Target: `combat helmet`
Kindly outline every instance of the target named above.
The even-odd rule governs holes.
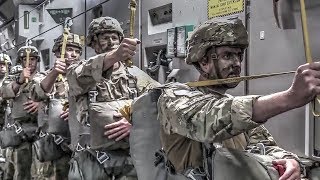
[[[248,35],[245,27],[240,19],[233,19],[235,20],[213,21],[215,20],[208,21],[200,25],[194,30],[192,34],[188,39],[187,56],[185,60],[187,64],[192,64],[202,59],[205,55],[209,47],[224,46],[232,46],[239,47],[244,49],[248,47]]]
[[[6,54],[2,53],[0,53],[0,63],[5,63],[5,60],[7,62],[9,66],[13,64],[12,63],[10,56]]]
[[[86,45],[90,47],[93,47],[93,44],[95,40],[94,38],[98,36],[98,34],[106,32],[114,32],[118,33],[120,41],[122,41],[123,37],[124,37],[123,30],[121,27],[120,23],[114,18],[106,16],[107,17],[102,17],[94,19],[90,24],[88,30],[88,34],[86,38]]]
[[[38,60],[39,62],[40,60],[39,52],[37,48],[33,46],[24,46],[22,47],[18,50],[16,64],[21,64],[23,56],[24,57],[26,57],[27,53],[26,51],[28,47],[29,48],[30,48],[31,51],[29,55],[31,57],[36,57]]]
[[[68,35],[67,42],[66,44],[72,46],[80,48],[81,51],[82,49],[82,47],[84,43],[83,42],[83,35],[82,37],[78,35],[73,33],[69,33]],[[52,52],[55,53],[57,51],[59,51],[61,46],[62,46],[63,42],[63,35],[60,35],[59,37],[54,40],[54,45],[52,49]]]

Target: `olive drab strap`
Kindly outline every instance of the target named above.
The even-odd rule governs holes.
[[[267,74],[256,75],[246,76],[237,77],[231,78],[221,79],[207,80],[203,81],[189,82],[185,84],[189,86],[191,87],[195,87],[206,86],[218,85],[232,83],[244,81],[249,80],[257,79],[262,78],[275,76],[280,75],[295,73],[295,71],[290,71],[288,72],[273,73]]]
[[[134,38],[134,34],[135,18],[136,7],[137,5],[136,0],[130,0],[129,6],[130,12],[130,21],[129,36],[130,38]],[[125,61],[125,65],[128,67],[131,67],[133,64],[132,59],[128,59]]]
[[[61,51],[61,55],[60,59],[61,58],[64,63],[65,61],[65,55],[67,40],[70,33],[70,27],[72,24],[72,19],[70,18],[66,18],[65,23],[65,25],[63,33],[63,41]],[[62,81],[64,82],[65,80],[61,74],[59,74],[58,79],[58,81]]]

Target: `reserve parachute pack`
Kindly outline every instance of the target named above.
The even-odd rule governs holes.
[[[201,177],[193,171],[189,171],[183,172],[183,175],[179,173],[172,174],[167,167],[169,163],[165,156],[159,156],[159,151],[162,147],[160,137],[160,128],[162,128],[158,119],[158,112],[157,103],[162,91],[161,88],[168,85],[164,85],[164,86],[153,89],[134,100],[131,107],[132,109],[132,127],[130,133],[130,152],[139,180],[169,180],[192,179],[199,180],[197,179],[224,180],[275,180],[279,180],[279,175],[276,169],[272,165],[273,158],[269,156],[255,154],[233,149],[223,148],[216,148],[208,157],[204,152],[205,161],[206,161],[213,165],[205,167],[207,176],[208,177]]]
[[[38,112],[38,124],[40,128],[39,139],[34,142],[32,146],[37,158],[40,162],[44,162],[56,160],[62,158],[66,154],[72,154],[68,146],[70,142],[70,134],[69,129],[68,122],[60,118],[61,113],[63,112],[64,108],[65,100],[61,99],[50,98],[49,102],[41,105],[43,106]]]
[[[118,101],[104,102],[91,102],[89,106],[90,131],[90,135],[95,138],[91,138],[90,141],[91,149],[98,150],[107,150],[124,149],[128,149],[129,147],[129,138],[127,137],[120,141],[116,141],[111,139],[106,138],[104,134],[105,130],[104,127],[106,124],[110,124],[115,122],[120,119],[114,119],[114,114],[117,113],[120,108],[131,104],[132,100],[116,100]]]

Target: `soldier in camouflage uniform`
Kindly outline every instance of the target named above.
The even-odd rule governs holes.
[[[57,58],[55,62],[54,67],[49,71],[44,79],[38,84],[36,84],[34,93],[37,98],[38,96],[40,101],[45,101],[49,108],[47,111],[50,113],[55,111],[51,109],[58,109],[52,106],[56,105],[51,101],[58,101],[64,105],[64,110],[61,109],[61,114],[59,114],[60,118],[55,117],[51,114],[49,114],[49,121],[59,120],[62,122],[56,122],[58,127],[61,128],[59,132],[53,129],[55,127],[50,127],[51,123],[48,123],[49,128],[47,129],[48,135],[56,137],[62,137],[64,142],[56,141],[51,143],[57,143],[58,146],[62,146],[61,151],[63,149],[64,155],[58,159],[54,160],[53,159],[54,171],[51,179],[55,179],[59,180],[63,179],[67,179],[69,170],[69,162],[71,155],[69,151],[65,145],[69,145],[70,141],[70,137],[69,128],[66,123],[69,117],[69,110],[68,106],[73,106],[68,103],[68,92],[69,90],[68,83],[65,76],[67,68],[72,64],[76,63],[80,60],[80,56],[82,52],[82,44],[80,41],[80,36],[76,34],[69,33],[67,40],[65,54],[65,61],[60,58],[63,39],[62,35],[55,39],[55,43],[52,49],[52,51]],[[59,73],[63,76],[58,77]]]
[[[16,79],[1,87],[1,91],[4,99],[10,99],[13,101],[12,106],[12,112],[11,114],[12,120],[11,124],[14,124],[17,130],[21,128],[22,132],[16,131],[20,138],[21,143],[12,142],[16,145],[13,149],[11,162],[12,160],[14,167],[14,174],[13,179],[31,179],[31,166],[33,161],[32,159],[33,155],[32,150],[32,143],[35,139],[36,135],[37,123],[37,114],[39,102],[33,101],[31,95],[31,91],[35,84],[41,80],[44,76],[37,71],[37,65],[40,59],[38,51],[35,47],[31,46],[25,46],[18,49],[17,64],[21,63],[24,68],[22,72],[16,78]],[[26,57],[28,48],[30,50],[29,67],[26,66]],[[26,83],[26,79],[29,79],[28,83]]]
[[[279,114],[295,108],[300,107],[311,101],[314,97],[320,93],[320,63],[316,62],[315,63],[307,64],[300,66],[297,70],[292,85],[288,90],[265,96],[238,96],[234,97],[225,93],[228,89],[236,87],[238,83],[227,84],[194,88],[184,84],[176,83],[170,84],[163,88],[158,103],[159,120],[163,127],[161,130],[161,142],[167,158],[176,172],[186,175],[189,169],[203,169],[203,143],[221,143],[223,147],[244,150],[261,143],[265,146],[266,154],[277,159],[272,163],[284,166],[286,170],[279,180],[291,179],[300,179],[300,171],[299,160],[297,156],[278,147],[271,135],[263,125],[268,119]],[[221,79],[235,77],[239,77],[241,72],[241,65],[244,51],[248,45],[248,38],[246,30],[241,21],[237,20],[219,21],[208,21],[197,27],[188,40],[188,50],[186,63],[194,66],[200,73],[199,80],[204,80]],[[208,178],[208,174],[204,173],[204,179]]]
[[[121,106],[135,98],[148,89],[158,85],[159,84],[142,71],[134,66],[130,68],[125,67],[122,62],[134,56],[136,47],[140,42],[136,39],[124,38],[123,31],[119,23],[116,19],[109,17],[102,17],[93,20],[89,26],[88,35],[86,39],[86,44],[90,47],[94,49],[97,55],[86,61],[82,61],[69,67],[67,76],[69,84],[70,92],[69,101],[76,105],[74,110],[70,109],[70,116],[76,116],[76,118],[82,125],[81,131],[77,138],[78,144],[74,159],[79,163],[73,163],[70,172],[75,171],[75,167],[79,165],[81,179],[137,179],[135,171],[129,153],[128,137],[131,126],[129,119],[124,118],[118,111]],[[91,142],[84,142],[82,134],[86,133],[84,129],[90,129],[90,134],[93,138],[89,140]],[[97,142],[106,140],[104,145],[100,146]],[[99,135],[93,135],[97,132],[101,132]],[[80,178],[68,176],[72,179]],[[97,114],[97,118],[93,117]],[[111,120],[108,123],[107,119]],[[87,137],[89,132],[86,132]],[[96,126],[99,122],[101,124]]]
[[[9,73],[9,67],[10,67],[12,63],[10,57],[6,54],[1,53],[0,56],[0,88],[4,82],[6,78]],[[0,129],[2,129],[4,125],[5,115],[5,110],[7,105],[7,101],[4,101],[1,95],[0,98]]]
[[[0,88],[4,84],[9,74],[9,69],[12,64],[11,58],[6,54],[2,53],[0,55]],[[0,94],[0,129],[2,130],[5,124],[5,120],[9,112],[6,113],[6,111],[8,107],[6,106],[9,106],[8,101],[4,100],[3,99],[1,93]],[[0,168],[1,173],[0,175],[0,179],[4,179],[5,173],[6,173],[6,169],[8,169],[11,167],[9,163],[7,163],[5,159],[6,157],[6,151],[8,150],[1,148],[0,159]]]

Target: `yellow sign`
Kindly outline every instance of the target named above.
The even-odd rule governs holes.
[[[214,18],[215,17],[219,17],[226,16],[242,12],[244,9],[244,0],[208,0],[208,19]]]

